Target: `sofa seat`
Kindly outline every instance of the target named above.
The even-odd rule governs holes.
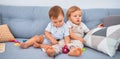
[[[111,57],[103,53],[96,50],[92,49],[88,47],[85,47],[86,49],[85,53],[84,51],[83,54],[79,57],[73,57],[69,56],[66,54],[62,54],[55,58],[56,59],[119,59],[120,57],[120,51],[117,51],[115,55],[116,56]]]
[[[0,59],[41,59],[39,58],[46,59],[52,59],[45,54],[47,53],[45,53],[40,49],[35,48],[31,47],[30,47],[27,49],[21,49],[20,47],[16,46],[15,46],[13,42],[10,42],[6,43],[6,48],[4,49],[6,49],[4,53],[0,53]],[[27,39],[22,39],[18,38],[17,40],[23,42],[21,41],[25,40]]]
[[[4,53],[0,53],[0,59],[54,59],[52,58],[47,56],[45,52],[44,52],[40,49],[38,48],[30,47],[27,49],[21,49],[20,47],[16,46],[15,47],[13,42],[9,42],[7,43],[6,44],[6,49]],[[84,51],[83,54],[79,57],[73,57],[69,56],[66,54],[61,54],[55,57],[55,59],[102,59],[100,58],[105,59],[119,59],[120,57],[120,51],[116,51],[118,52],[114,55],[116,56],[110,57],[107,55],[103,53],[87,47],[85,47],[86,49],[85,53]],[[23,42],[21,41],[25,40],[27,39],[17,38],[18,41]]]

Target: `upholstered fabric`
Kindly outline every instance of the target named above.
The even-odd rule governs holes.
[[[48,57],[45,52],[44,52],[40,49],[39,48],[35,48],[31,47],[27,49],[22,49],[16,46],[14,46],[14,43],[7,43],[6,45],[6,49],[4,53],[0,54],[0,59],[53,59],[53,58]],[[85,53],[84,51],[80,57],[75,57],[69,56],[66,54],[60,54],[60,55],[55,57],[54,59],[115,59],[119,59],[120,57],[120,53],[118,50],[116,53],[114,57],[111,57],[107,56],[107,55],[95,50],[88,47],[84,47],[86,48]],[[15,39],[21,42],[24,40],[28,40],[26,39],[17,38]],[[12,57],[13,56],[15,57]]]
[[[83,20],[90,30],[91,29],[96,28],[99,23],[100,25],[101,21],[100,19],[101,19],[106,16],[107,16],[108,11],[105,9],[100,10],[102,9],[91,9],[89,10],[84,10],[83,18],[84,16]],[[98,14],[99,14],[99,15],[98,16]]]
[[[103,22],[104,27],[106,27],[114,25],[120,24],[120,15],[116,15],[112,16],[107,16],[102,19],[102,24]]]
[[[113,15],[110,13],[110,16],[107,16],[102,19],[103,26],[106,27],[114,25],[120,24],[120,15]],[[118,14],[119,12],[114,11],[114,12],[111,11],[109,12],[116,13]],[[120,45],[118,48],[119,52],[120,50]]]
[[[0,26],[2,23],[2,17],[0,15]]]
[[[37,35],[42,34],[43,34],[46,26],[50,20],[49,21],[48,12],[49,8],[41,7],[42,8],[37,7],[33,8],[35,7],[23,7],[25,6],[19,7],[12,7],[6,6],[8,7],[3,7],[2,14],[3,12],[2,17],[2,23],[7,24],[10,26],[11,31],[14,35],[15,37],[22,38],[29,38],[33,36],[39,34]],[[10,12],[13,11],[15,12]],[[7,15],[9,16],[6,16]]]
[[[118,50],[119,52],[120,50],[120,45],[119,43]]]
[[[5,25],[0,25],[0,42],[9,42],[7,41],[14,40],[15,39],[11,32],[10,31],[7,25],[8,24],[3,24]]]
[[[120,25],[115,25],[111,26],[102,28],[98,28],[94,29],[85,36],[86,43],[84,43],[88,46],[97,50],[105,53],[112,57],[113,55],[114,57],[114,53],[115,54],[117,49],[120,42],[120,33],[119,35],[120,31]]]

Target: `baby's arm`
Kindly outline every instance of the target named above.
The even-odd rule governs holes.
[[[67,36],[64,38],[65,42],[66,45],[70,43],[70,38],[71,37]]]
[[[58,43],[54,37],[52,36],[50,32],[46,31],[45,32],[45,36],[50,40],[52,44],[58,44]]]
[[[71,28],[70,31],[70,36],[72,39],[79,40],[83,43],[85,42],[83,38],[81,37],[76,36],[73,32]]]

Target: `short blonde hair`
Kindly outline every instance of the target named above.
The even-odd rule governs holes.
[[[55,19],[58,18],[59,14],[62,14],[64,18],[64,13],[61,7],[59,6],[53,6],[49,11],[49,17],[50,19],[53,18]]]
[[[72,15],[70,14],[78,10],[81,11],[82,11],[79,7],[75,6],[73,6],[69,8],[67,12],[67,18],[69,21],[69,17]]]

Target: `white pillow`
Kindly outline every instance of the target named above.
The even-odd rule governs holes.
[[[118,47],[120,40],[120,25],[115,25],[111,26],[102,28],[96,28],[90,31],[84,38],[86,42],[85,45],[89,47],[93,48],[106,54],[107,54],[112,57],[112,55],[113,57],[115,53],[117,48],[118,48]]]

